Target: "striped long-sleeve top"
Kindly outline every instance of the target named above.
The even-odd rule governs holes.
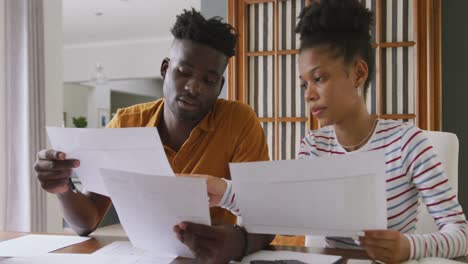
[[[377,125],[369,141],[357,151],[363,151],[384,150],[386,167],[387,218],[389,230],[398,230],[406,236],[410,243],[410,260],[425,257],[440,257],[451,258],[468,255],[468,225],[462,208],[458,202],[455,192],[450,186],[440,161],[429,140],[421,130],[412,125],[396,121],[379,120]],[[348,153],[339,143],[336,138],[334,127],[329,126],[313,131],[309,131],[301,142],[298,158],[321,157],[333,155],[344,155]],[[430,212],[435,221],[439,231],[431,234],[414,234],[418,215],[419,196]],[[327,245],[331,247],[346,248],[359,248],[351,238],[327,237]],[[239,215],[239,211],[236,205],[235,195],[230,188],[232,184],[228,183],[228,188],[220,204],[221,206],[229,209]]]

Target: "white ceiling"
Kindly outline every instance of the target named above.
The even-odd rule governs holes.
[[[167,38],[170,34],[170,29],[174,22],[177,14],[181,13],[183,9],[188,9],[192,7],[198,10],[200,9],[200,0],[63,0],[63,19],[64,45],[73,45],[104,42],[141,40]]]

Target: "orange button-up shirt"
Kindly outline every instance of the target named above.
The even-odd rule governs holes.
[[[230,180],[230,174],[228,166],[228,162],[241,162],[269,160],[268,149],[264,133],[255,113],[248,105],[238,102],[218,99],[214,107],[192,131],[189,137],[178,152],[164,145],[167,158],[174,172],[178,174],[206,174]],[[108,125],[109,128],[140,127],[157,127],[161,119],[165,102],[163,98],[154,102],[141,104],[118,110],[117,114]],[[228,211],[220,208],[212,208],[210,212],[213,223],[235,224],[236,218]]]

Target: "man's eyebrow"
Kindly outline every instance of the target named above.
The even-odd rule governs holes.
[[[179,64],[185,65],[183,66],[188,66],[193,68],[194,66],[187,61],[183,60],[181,60],[180,59]]]
[[[196,69],[194,66],[187,61],[183,60],[180,60],[179,63],[180,64],[183,66],[187,66],[191,68]],[[213,69],[211,69],[207,71],[208,73],[216,75],[218,77],[223,75],[224,74],[220,73],[217,71]]]

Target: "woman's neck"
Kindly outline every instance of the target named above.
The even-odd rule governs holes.
[[[363,146],[370,138],[372,134],[375,127],[376,119],[371,116],[367,111],[368,110],[364,106],[359,108],[356,112],[349,113],[347,117],[343,118],[343,120],[335,124],[335,129],[338,142],[348,151],[356,150]]]

